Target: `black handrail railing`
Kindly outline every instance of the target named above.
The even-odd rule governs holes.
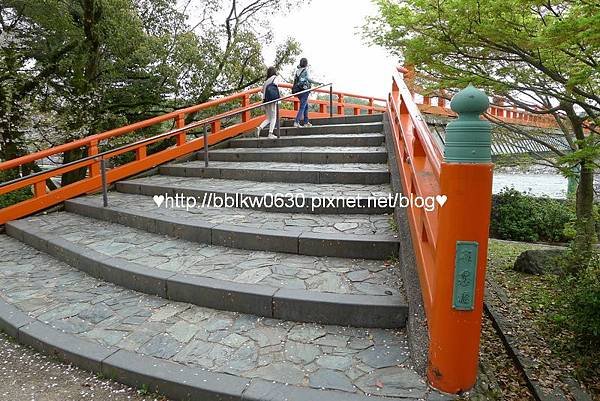
[[[107,206],[107,189],[105,160],[115,153],[122,153],[130,149],[138,147],[147,143],[169,138],[183,132],[189,131],[198,127],[205,126],[204,135],[205,163],[208,167],[208,134],[207,129],[209,124],[216,121],[234,116],[263,107],[269,104],[274,104],[297,96],[301,94],[306,93],[328,86],[330,87],[330,116],[332,116],[333,99],[332,82],[302,91],[281,97],[278,99],[242,108],[204,119],[170,131],[147,138],[113,149],[79,159],[56,167],[51,169],[32,174],[5,182],[0,183],[0,188],[15,184],[25,180],[33,178],[75,165],[77,165],[91,160],[100,161],[104,199],[104,206]],[[279,130],[281,125],[278,121]],[[278,132],[278,138],[280,135],[280,130]]]

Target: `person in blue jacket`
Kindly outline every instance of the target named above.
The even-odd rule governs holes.
[[[295,72],[294,79],[294,93],[310,89],[311,84],[319,84],[310,78],[310,74],[308,66],[308,62],[306,58],[302,58]],[[309,127],[313,125],[309,122],[308,112],[308,100],[310,92],[306,92],[298,95],[300,102],[300,106],[294,123],[294,127],[301,127],[299,126]]]

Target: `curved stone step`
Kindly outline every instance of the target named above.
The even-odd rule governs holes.
[[[301,127],[297,128],[293,127],[282,126],[281,131],[282,136],[316,135],[333,134],[354,134],[377,133],[383,132],[383,124],[380,120],[375,122],[363,123],[342,123],[338,124],[316,125],[309,127]]]
[[[317,256],[325,256],[368,259],[389,259],[398,255],[398,241],[389,225],[389,216],[371,215],[312,215],[272,213],[242,209],[195,208],[186,211],[185,207],[181,208],[157,207],[151,197],[112,192],[108,194],[110,207],[102,207],[102,196],[88,196],[70,200],[65,202],[66,211],[102,220],[114,222],[154,233],[162,234],[197,242],[242,249],[259,250]]]
[[[338,163],[371,163],[382,164],[387,162],[387,153],[385,147],[325,147],[317,148],[313,147],[291,146],[292,147],[270,148],[235,148],[215,149],[209,151],[209,158],[211,161],[240,162],[276,162],[321,164]],[[197,154],[198,160],[204,160],[204,152],[202,151]]]
[[[182,198],[194,198],[200,206],[205,206],[225,204],[227,198],[236,203],[239,208],[282,213],[343,214],[393,214],[393,202],[394,198],[391,194],[389,185],[336,184],[304,184],[281,182],[270,182],[266,183],[246,180],[238,180],[155,175],[136,179],[120,181],[115,184],[118,192],[151,196],[178,196]]]
[[[289,320],[359,327],[376,327],[389,328],[404,327],[408,308],[399,290],[403,286],[400,278],[389,264],[379,261],[374,261],[287,255],[278,253],[240,250],[173,239],[117,224],[92,219],[69,213],[61,212],[9,222],[6,227],[7,234],[93,276],[123,287],[173,300],[213,308]]]
[[[333,125],[350,124],[375,123],[381,123],[383,119],[383,113],[376,113],[378,114],[365,115],[353,116],[355,115],[329,118],[315,118],[310,120],[313,126]],[[282,126],[285,127],[292,127],[294,123],[294,120],[284,119]]]
[[[210,162],[209,167],[205,167],[204,161],[193,161],[182,163],[165,165],[159,168],[160,174],[165,175],[184,177],[193,177],[212,178],[232,180],[245,180],[263,182],[309,183],[322,184],[362,184],[367,185],[388,184],[390,178],[387,164],[301,164],[295,163],[225,162]]]
[[[381,146],[385,138],[384,134],[339,134],[300,136],[283,136],[277,139],[266,138],[267,133],[263,133],[261,138],[251,137],[253,136],[235,139],[229,142],[229,147],[234,148],[273,148],[299,146],[310,147],[362,147]]]
[[[20,342],[84,368],[136,387],[147,387],[177,400],[199,399],[206,400],[334,400],[361,401],[396,398],[404,400],[426,398],[429,392],[422,378],[410,367],[407,338],[403,331],[325,326],[270,319],[177,303],[119,288],[88,276],[3,234],[0,238],[0,328],[16,337]]]

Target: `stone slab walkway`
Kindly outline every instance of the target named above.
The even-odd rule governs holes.
[[[407,364],[409,355],[406,334],[402,331],[349,328],[296,323],[215,310],[173,302],[123,289],[92,278],[34,249],[2,234],[0,238],[0,298],[40,321],[64,332],[109,346],[186,365],[248,378],[256,378],[303,387],[334,389],[343,392],[394,397],[425,398],[428,391],[424,381]]]
[[[158,216],[165,216],[177,218],[182,218],[191,223],[231,224],[243,227],[294,232],[320,233],[327,234],[378,235],[394,239],[396,234],[391,225],[390,215],[380,215],[338,214],[334,215],[269,212],[247,209],[205,207],[197,206],[186,210],[185,206],[177,208],[165,203],[158,208],[151,196],[147,196],[116,192],[108,193],[110,207],[126,210],[151,213]],[[98,206],[102,206],[102,195],[97,195],[77,198],[77,202]]]
[[[328,293],[372,295],[382,296],[399,294],[403,286],[398,272],[385,261],[320,257],[238,249],[196,243],[146,232],[118,224],[93,219],[70,213],[60,212],[26,218],[25,220],[35,226],[37,233],[46,233],[111,257],[116,257],[150,268],[248,284],[260,284],[276,288],[302,289]]]
[[[215,169],[220,168],[253,169],[292,171],[339,171],[343,172],[366,171],[388,172],[388,167],[386,164],[366,163],[351,163],[329,164],[292,163],[276,162],[231,162],[211,161],[208,166]],[[170,166],[197,168],[205,168],[205,162],[199,160],[176,164],[170,164]],[[389,186],[384,189],[389,192]]]
[[[158,186],[173,188],[180,191],[189,190],[198,190],[232,194],[236,193],[253,194],[301,194],[307,198],[312,197],[359,197],[363,198],[372,197],[387,197],[392,192],[388,184],[369,185],[359,184],[326,184],[269,182],[265,183],[255,181],[233,180],[208,178],[182,177],[159,175],[154,175],[147,177],[123,181],[122,183]]]

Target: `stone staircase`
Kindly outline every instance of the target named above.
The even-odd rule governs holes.
[[[24,343],[105,376],[135,386],[156,389],[176,400],[321,400],[430,399],[438,397],[412,367],[405,327],[408,312],[400,273],[394,264],[400,247],[392,221],[392,209],[368,203],[367,198],[391,193],[381,115],[315,120],[313,128],[282,127],[280,139],[241,137],[210,151],[210,165],[205,169],[202,152],[192,159],[164,165],[151,174],[119,182],[109,194],[109,206],[104,208],[101,195],[90,195],[65,202],[64,211],[42,214],[6,224],[7,235],[0,236],[0,328]],[[214,199],[235,194],[257,202],[272,193],[293,194],[304,199],[305,204],[270,208],[258,203],[236,208],[217,207]],[[361,197],[357,207],[339,207],[329,204],[314,205],[325,197]],[[195,207],[170,207],[176,195],[195,198],[198,203]],[[154,197],[167,196],[158,207]]]

